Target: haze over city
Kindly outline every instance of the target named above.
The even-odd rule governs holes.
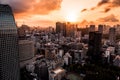
[[[120,22],[120,14],[119,16],[120,8],[120,0],[48,0],[50,1],[46,0],[0,0],[0,3],[7,4],[9,4],[12,8],[15,16],[15,20],[16,20],[18,26],[20,26],[22,24],[26,24],[32,26],[38,26],[47,27],[51,25],[51,26],[55,26],[55,22],[59,21],[79,23],[79,25],[93,24],[97,24],[101,23],[104,24],[108,24],[112,25],[116,24]]]

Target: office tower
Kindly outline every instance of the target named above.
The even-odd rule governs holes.
[[[75,32],[75,37],[79,39],[80,42],[82,35],[82,31],[81,31],[77,29]]]
[[[104,25],[98,25],[98,30],[100,33],[104,33],[103,32]]]
[[[120,56],[118,55],[117,55],[114,60],[114,64],[113,62],[114,66],[116,66],[120,67]],[[118,78],[118,80],[119,80],[119,79]]]
[[[53,33],[54,32],[54,28],[51,26],[50,25],[47,29],[47,30],[49,33]]]
[[[42,60],[40,61],[38,61],[35,65],[34,73],[35,72],[37,74],[38,80],[49,80],[49,74],[48,67],[46,61]],[[35,79],[34,78],[34,80],[35,80]]]
[[[116,26],[116,34],[120,34],[120,25],[118,23]]]
[[[103,34],[109,34],[109,30],[110,26],[108,25],[104,25],[103,30]]]
[[[66,24],[66,36],[69,37],[70,36],[71,28],[71,24],[72,23],[68,22]]]
[[[56,22],[56,33],[60,33],[61,31],[61,23],[60,22]]]
[[[116,50],[117,48],[117,52],[120,56],[120,40],[117,44]]]
[[[63,25],[62,29],[62,33],[65,38],[66,36],[66,23],[61,24]]]
[[[61,35],[66,36],[66,23],[56,22],[56,33],[63,34]]]
[[[74,37],[75,35],[75,31],[77,31],[77,25],[73,24],[69,22],[67,22],[66,25],[66,36],[69,37]]]
[[[18,40],[17,29],[16,25],[12,11],[11,7],[8,5],[6,5],[0,4],[0,80],[19,80],[19,63],[18,58],[19,60],[18,53]]]
[[[20,60],[19,58],[20,62],[20,67],[25,66],[24,63],[24,62],[33,58],[35,53],[34,42],[33,41],[25,40],[20,40],[19,43],[19,56]]]
[[[115,45],[116,37],[116,29],[114,28],[110,28],[109,31],[109,36],[110,44],[114,46]]]
[[[95,30],[95,25],[90,25],[89,30],[89,32],[94,32]]]
[[[88,56],[91,58],[92,62],[98,62],[100,60],[101,52],[100,54],[101,48],[101,44],[102,46],[101,42],[102,38],[102,34],[99,32],[90,32],[89,35],[89,39],[88,52]]]

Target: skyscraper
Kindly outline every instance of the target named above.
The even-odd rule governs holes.
[[[77,25],[69,22],[67,22],[66,25],[66,36],[69,37],[74,37],[75,33],[75,32],[77,29]]]
[[[90,25],[89,30],[89,32],[94,32],[95,30],[95,25]]]
[[[103,32],[104,25],[98,25],[98,30],[100,33],[104,33]]]
[[[18,40],[17,29],[14,18],[11,7],[8,5],[6,5],[0,4],[0,80],[19,80],[19,67],[18,52]]]
[[[100,55],[101,46],[102,44],[101,45],[102,38],[102,34],[99,32],[90,32],[89,35],[89,40],[88,51],[88,55],[94,63],[96,60],[96,62],[100,60],[101,53]]]
[[[109,31],[109,38],[111,45],[115,45],[116,37],[116,29],[114,28],[110,28]]]
[[[59,33],[60,35],[60,33],[64,36],[66,36],[66,23],[56,22],[56,33]]]
[[[61,28],[62,24],[61,22],[56,22],[56,33],[60,33],[61,32]]]

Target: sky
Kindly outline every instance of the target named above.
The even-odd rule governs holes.
[[[59,21],[64,22],[70,22],[77,23],[81,26],[88,24],[108,24],[112,25],[120,23],[120,0],[0,0],[0,3],[4,4],[8,4],[12,7],[14,14],[17,25],[19,26],[23,24],[29,25],[32,26],[40,26],[42,27],[55,26],[55,22]]]

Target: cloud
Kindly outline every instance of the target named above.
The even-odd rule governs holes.
[[[113,2],[112,6],[115,7],[120,7],[120,0],[113,0],[112,4]]]
[[[108,12],[112,9],[108,8],[105,8],[104,11],[104,13]]]
[[[9,4],[12,8],[15,14],[16,13],[17,14],[26,12],[36,14],[47,14],[54,10],[57,10],[61,8],[61,4],[62,0],[48,0],[50,1],[46,0],[0,0],[2,4]]]
[[[33,5],[35,6],[33,8],[35,12],[37,8],[38,9],[40,9],[36,12],[43,14],[46,14],[54,10],[57,10],[61,8],[61,4],[62,0],[48,0],[50,1],[46,0],[41,0],[41,1]]]
[[[95,10],[95,7],[92,7],[91,10]]]
[[[31,3],[35,2],[32,0],[1,0],[1,3],[4,4],[9,4],[12,8],[15,13],[20,13],[27,12],[31,7]]]
[[[79,25],[84,26],[94,24],[96,23],[93,21],[88,21],[84,19],[84,20],[79,23]]]
[[[83,12],[87,11],[87,9],[83,9],[83,10],[80,11]]]
[[[99,2],[97,6],[95,7],[98,8],[102,6],[106,5],[104,9],[104,11],[105,13],[110,11],[112,9],[118,7],[120,7],[120,0],[101,0],[103,1]]]
[[[86,20],[84,20],[80,22],[80,25],[88,25],[90,23]]]
[[[109,2],[109,0],[101,0],[98,4],[97,6],[100,6],[105,4]]]
[[[115,16],[112,14],[108,16],[103,18],[100,18],[96,21],[103,22],[119,22],[119,20],[115,17],[117,16]]]
[[[120,0],[102,0],[98,3],[97,7],[98,5],[98,7],[106,4],[107,5],[109,5],[106,7],[120,7]]]
[[[104,9],[103,10],[102,12],[106,13],[113,9],[113,8],[120,7],[120,0],[102,0],[99,2],[98,3],[94,8],[93,6],[90,10],[92,11],[102,7]],[[101,6],[105,6],[103,7]],[[86,10],[87,12],[87,9]]]

